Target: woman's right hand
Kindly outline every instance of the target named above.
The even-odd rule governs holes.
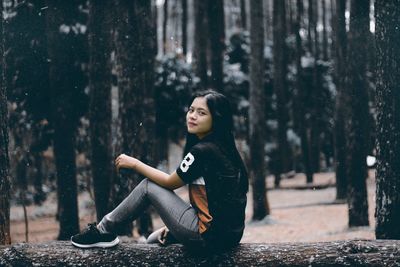
[[[128,156],[129,155],[124,154],[120,154],[115,160],[115,166],[118,173],[119,171],[119,169],[122,168],[126,168],[135,169],[135,167],[137,163],[138,160],[136,158]]]

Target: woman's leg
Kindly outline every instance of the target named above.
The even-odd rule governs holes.
[[[150,204],[154,207],[159,214],[161,218],[172,234],[177,240],[183,244],[191,246],[202,245],[203,241],[198,230],[198,219],[196,211],[189,204],[184,201],[172,191],[162,187],[145,178],[116,208],[102,219],[98,226],[99,229],[105,232],[112,232],[119,225],[135,220]]]

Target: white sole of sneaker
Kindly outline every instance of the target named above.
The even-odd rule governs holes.
[[[107,242],[100,242],[88,245],[84,244],[80,244],[76,243],[71,240],[71,243],[75,246],[81,248],[108,248],[116,246],[119,242],[119,238],[117,236],[113,241]]]

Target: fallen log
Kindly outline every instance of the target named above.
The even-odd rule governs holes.
[[[242,244],[236,248],[226,252],[217,254],[194,254],[180,245],[173,245],[166,247],[161,247],[157,245],[148,245],[125,242],[112,249],[79,249],[74,247],[68,242],[57,241],[37,244],[24,243],[0,247],[0,266],[137,266],[400,266],[400,240],[355,240],[351,241],[322,242],[312,243],[284,243]]]

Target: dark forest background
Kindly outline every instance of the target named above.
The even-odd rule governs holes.
[[[377,167],[376,238],[399,239],[399,195],[399,92],[399,47],[400,5],[399,1],[347,0],[159,0],[155,1],[43,0],[4,0],[2,7],[2,47],[1,142],[1,223],[7,234],[7,213],[10,205],[41,205],[50,192],[57,192],[58,202],[59,239],[68,239],[79,230],[77,194],[88,190],[94,198],[98,220],[118,204],[143,177],[129,171],[114,173],[113,160],[120,152],[132,155],[149,164],[169,172],[169,144],[175,143],[181,146],[186,132],[184,120],[189,97],[194,91],[210,88],[223,93],[232,101],[237,142],[250,174],[253,196],[253,220],[261,220],[270,213],[265,180],[266,175],[274,175],[274,188],[280,188],[281,179],[289,179],[295,173],[305,173],[305,184],[312,185],[314,173],[322,172],[336,172],[336,201],[349,203],[349,227],[368,225],[368,206],[366,188],[367,169]],[[150,211],[134,223],[140,234],[147,236],[152,230]],[[119,233],[131,235],[133,225],[128,225]],[[9,242],[6,233],[0,240]]]

